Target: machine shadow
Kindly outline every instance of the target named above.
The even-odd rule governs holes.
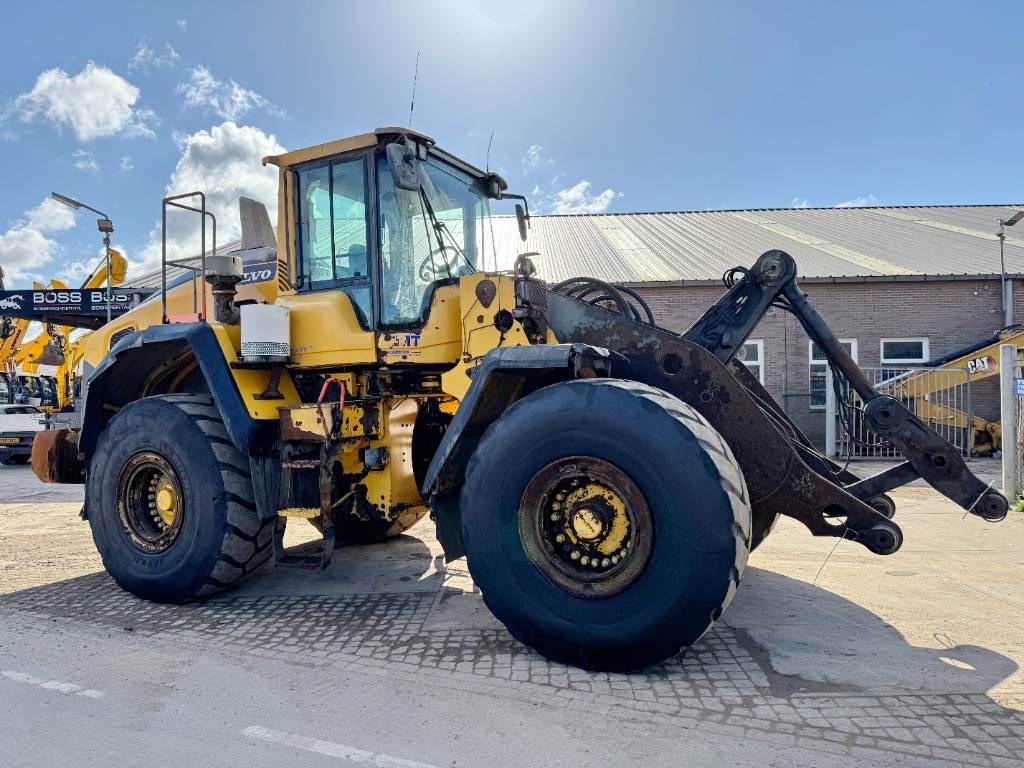
[[[810,583],[750,565],[735,599],[723,617],[725,625],[741,634],[748,649],[764,669],[774,693],[781,695],[803,692],[856,691],[880,695],[985,693],[1013,675],[1019,668],[1014,660],[994,650],[975,645],[961,644],[939,631],[931,634],[938,648],[916,646],[877,614],[841,596]]]

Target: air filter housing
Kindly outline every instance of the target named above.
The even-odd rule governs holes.
[[[272,304],[249,304],[241,306],[241,356],[245,363],[284,363],[290,358],[290,320],[288,307]]]

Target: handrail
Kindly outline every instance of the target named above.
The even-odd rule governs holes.
[[[212,224],[212,254],[216,255],[216,218],[213,213],[206,210],[206,197],[203,192],[197,191],[164,197],[162,201],[162,221],[161,284],[162,324],[168,324],[167,305],[167,268],[168,264],[189,269],[193,272],[193,311],[198,312],[198,293],[196,285],[196,273],[200,272],[205,280],[206,258],[206,218],[210,217]],[[197,268],[181,264],[179,260],[167,262],[167,210],[168,206],[201,214],[201,266]],[[180,203],[175,201],[199,196],[202,206],[198,208]],[[205,322],[207,315],[206,291],[204,286],[202,293],[202,311],[199,315],[200,321]]]

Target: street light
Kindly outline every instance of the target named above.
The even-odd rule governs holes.
[[[112,222],[105,213],[74,199],[52,191],[51,198],[75,211],[83,208],[97,214],[100,218],[97,223],[99,231],[105,235],[103,241],[105,248],[106,270],[106,278],[107,288],[106,292],[107,322],[111,322],[111,295],[110,291],[111,269],[111,244],[110,235],[114,230]]]

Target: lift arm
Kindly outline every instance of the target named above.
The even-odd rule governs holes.
[[[893,444],[907,459],[906,463],[873,478],[848,484],[845,489],[858,498],[865,499],[890,490],[920,477],[965,509],[988,520],[1000,520],[1006,516],[1008,505],[1006,499],[972,474],[957,450],[924,423],[896,398],[877,391],[797,285],[795,261],[788,254],[776,250],[764,253],[750,270],[741,270],[726,294],[683,336],[700,344],[723,362],[731,360],[769,307],[774,305],[795,315],[809,336],[825,354],[833,368],[845,378],[862,401],[865,422],[876,434]]]

